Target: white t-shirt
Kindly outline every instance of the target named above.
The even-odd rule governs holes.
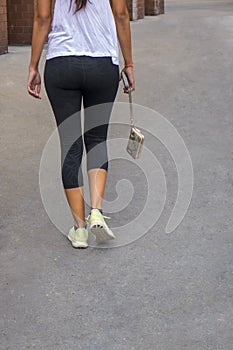
[[[88,0],[86,7],[80,10],[74,14],[75,8],[75,1],[73,0],[70,8],[70,0],[55,0],[55,4],[52,25],[52,29],[48,37],[48,47],[46,55],[46,59],[50,59],[57,56],[78,55],[83,55],[97,57],[108,56],[112,57],[112,63],[118,65],[119,63],[119,58],[118,43],[115,22],[109,1],[110,0]]]

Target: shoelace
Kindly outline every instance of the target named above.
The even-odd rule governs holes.
[[[85,219],[85,222],[88,223],[91,215],[90,213]],[[110,219],[111,219],[111,217],[103,215],[104,214],[101,214],[103,218]]]

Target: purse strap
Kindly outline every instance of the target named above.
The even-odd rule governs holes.
[[[130,121],[131,127],[134,127],[134,116],[133,111],[132,96],[132,92],[131,88],[129,88],[129,92],[128,93],[129,97],[130,113]]]

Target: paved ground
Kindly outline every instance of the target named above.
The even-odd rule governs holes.
[[[47,350],[83,349],[94,350],[231,350],[233,341],[233,322],[232,193],[233,189],[232,174],[232,109],[232,72],[233,42],[232,21],[233,1],[197,1],[169,0],[166,5],[166,14],[155,18],[151,17],[132,23],[132,31],[136,69],[137,90],[134,96],[136,103],[155,109],[173,124],[183,138],[192,158],[194,173],[194,188],[192,200],[187,214],[177,229],[169,235],[164,232],[172,207],[172,201],[176,198],[177,178],[175,166],[165,149],[159,142],[150,145],[161,163],[167,179],[168,191],[166,205],[160,218],[150,231],[139,240],[120,248],[75,250],[50,220],[42,204],[38,183],[40,158],[44,147],[55,126],[50,107],[43,91],[40,103],[27,96],[25,88],[30,47],[9,47],[9,54],[0,57],[0,78],[1,171],[0,194],[1,223],[0,252],[1,284],[0,327],[1,335],[0,350],[42,349]],[[107,195],[111,196],[117,181],[121,176],[119,168],[113,169],[109,177]],[[142,201],[137,197],[127,210],[129,220],[142,209]],[[119,90],[118,101],[126,101],[126,97]],[[140,177],[136,175],[135,184],[140,187]]]

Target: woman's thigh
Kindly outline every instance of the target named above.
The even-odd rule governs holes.
[[[101,168],[108,169],[108,159],[106,143],[108,127],[112,109],[119,85],[119,66],[112,64],[111,57],[100,57],[87,59],[85,67],[85,84],[83,93],[84,115],[84,140],[87,153],[87,169],[96,168]]]
[[[84,67],[85,81],[83,90],[84,104],[85,108],[98,104],[102,103],[113,102],[116,96],[119,84],[119,66],[112,63],[111,57],[90,57],[86,56],[88,57],[83,57],[84,63]]]
[[[70,157],[66,159],[70,163],[78,163],[81,161],[83,149],[82,135],[81,116],[82,90],[81,90],[83,79],[82,70],[82,66],[79,67],[78,64],[73,64],[73,60],[68,57],[57,57],[57,58],[46,61],[44,73],[44,79],[46,91],[55,117],[59,135],[60,137],[62,165],[67,155]],[[71,157],[74,161],[71,162]]]
[[[85,66],[85,81],[83,93],[83,104],[85,109],[84,128],[84,132],[87,133],[96,126],[99,130],[95,130],[95,135],[106,138],[107,129],[114,101],[116,97],[119,85],[119,66],[112,63],[111,57],[88,57]]]
[[[81,110],[82,94],[81,90],[83,81],[83,75],[82,66],[80,62],[75,65],[72,56],[66,56],[64,57],[56,57],[52,59],[46,61],[44,73],[44,81],[46,92],[53,110],[57,125],[58,127],[67,118],[73,115]]]

